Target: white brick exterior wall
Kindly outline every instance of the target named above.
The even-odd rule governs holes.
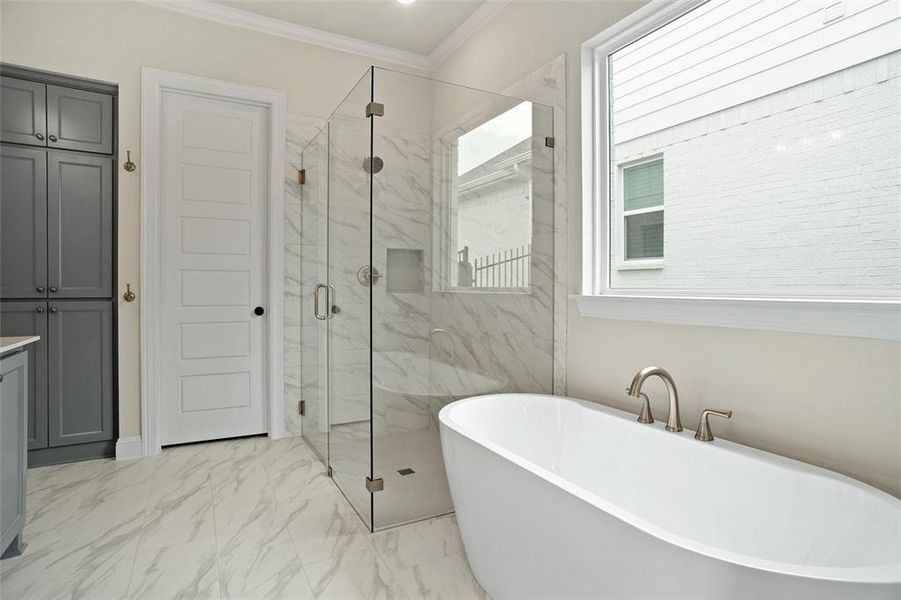
[[[614,288],[657,288],[761,292],[818,290],[899,292],[901,283],[901,53],[897,52],[741,105],[615,146],[614,178],[618,177],[616,166],[660,153],[664,159],[664,261],[661,269],[633,270],[611,269],[611,282]],[[615,257],[621,258],[621,201],[615,192],[611,237]]]

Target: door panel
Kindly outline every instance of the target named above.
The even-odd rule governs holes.
[[[26,347],[28,358],[28,423],[27,427],[28,449],[46,448],[48,444],[47,412],[48,408],[47,381],[48,340],[47,333],[47,303],[41,299],[32,301],[6,301],[0,304],[0,336],[39,336],[41,340]]]
[[[67,152],[48,152],[48,289],[50,298],[107,298],[112,296],[112,163],[110,158]]]
[[[40,83],[3,76],[0,80],[0,135],[0,141],[39,146],[46,146],[46,86]]]
[[[112,152],[113,127],[113,108],[112,97],[105,94],[49,85],[47,89],[47,145],[52,148],[74,150],[108,154]]]
[[[263,433],[267,431],[267,392],[265,382],[265,315],[254,315],[255,306],[266,308],[266,264],[265,239],[268,189],[268,110],[264,107],[168,92],[163,97],[161,199],[161,319],[162,445]]]
[[[70,300],[48,302],[48,378],[49,446],[54,447],[108,440],[113,438],[112,316],[113,303],[109,301],[91,301]]]
[[[4,298],[26,298],[45,297],[47,284],[47,222],[46,151],[5,145],[0,150],[0,295]]]

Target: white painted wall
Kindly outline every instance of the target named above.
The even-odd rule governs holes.
[[[140,102],[142,65],[228,81],[261,86],[287,91],[287,113],[325,117],[332,111],[373,61],[367,58],[208,21],[134,2],[82,1],[3,1],[0,5],[0,60],[8,63],[108,81],[119,84],[119,144],[121,156],[129,149],[138,168],[135,173],[119,172],[118,218],[118,281],[123,293],[126,283],[131,283],[139,301],[130,304],[119,301],[119,410],[120,437],[140,435],[139,346],[139,313],[142,296],[139,286],[139,231],[141,159]]]
[[[639,409],[622,391],[639,368],[655,363],[670,369],[680,386],[684,422],[693,427],[701,408],[712,407],[734,409],[733,419],[716,425],[719,436],[826,467],[858,478],[901,496],[901,407],[901,342],[593,319],[581,317],[574,304],[569,306],[567,372],[568,394],[631,410]],[[435,77],[499,91],[562,53],[567,54],[568,173],[570,292],[579,293],[576,282],[581,280],[580,113],[580,44],[644,3],[612,0],[601,2],[511,2],[441,65]],[[653,410],[665,416],[664,390],[651,387]]]

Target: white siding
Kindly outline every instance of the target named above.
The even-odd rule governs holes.
[[[610,59],[614,139],[619,143],[767,95],[869,60],[898,49],[901,42],[901,3],[894,0],[712,0],[674,22],[614,53]]]

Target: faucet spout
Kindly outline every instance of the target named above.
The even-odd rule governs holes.
[[[629,395],[636,398],[640,397],[642,386],[646,379],[652,376],[656,376],[663,380],[668,392],[669,404],[669,413],[667,421],[666,430],[675,432],[682,431],[682,427],[679,409],[678,393],[672,376],[665,370],[659,367],[647,367],[636,373],[629,387],[628,391]]]

